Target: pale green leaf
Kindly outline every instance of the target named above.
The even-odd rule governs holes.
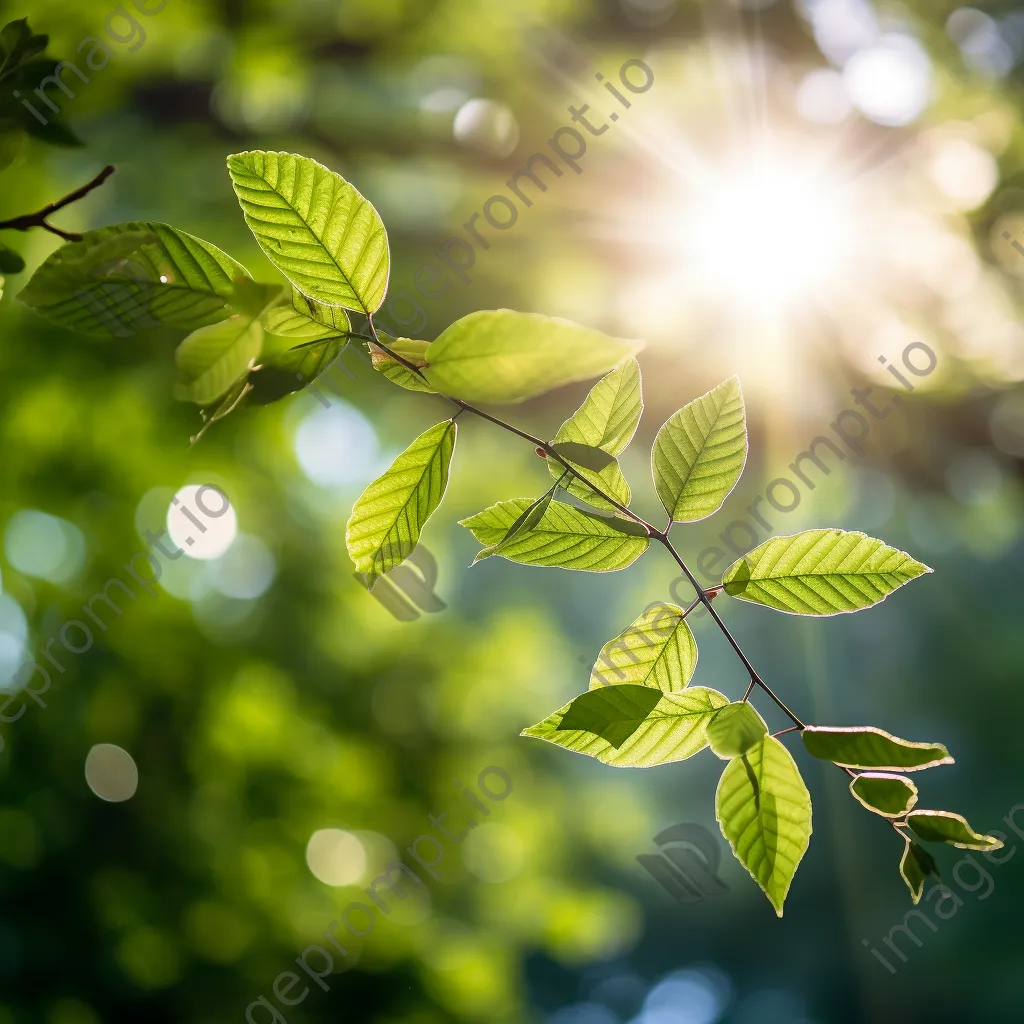
[[[449,326],[429,348],[428,364],[424,372],[430,384],[440,392],[469,401],[505,403],[518,402],[572,382],[584,380],[605,372],[634,352],[638,344],[610,337],[566,320],[505,310],[473,312]]]
[[[55,323],[84,334],[107,338],[124,337],[165,326],[189,331],[225,319],[231,312],[229,305],[236,293],[236,281],[250,277],[245,268],[215,246],[178,229],[156,222],[129,222],[86,232],[81,241],[71,242],[58,249],[38,269],[18,298]]]
[[[728,760],[741,756],[760,743],[768,731],[765,722],[748,701],[739,701],[731,703],[719,711],[708,725],[707,733],[709,745],[716,756]]]
[[[512,540],[521,533],[530,532],[541,522],[553,497],[554,487],[529,506],[515,521],[509,529],[500,544],[504,544]]]
[[[688,684],[696,666],[698,654],[693,634],[683,617],[683,609],[667,603],[649,608],[618,636],[604,645],[592,670],[590,681],[590,689],[616,684],[638,684],[666,692],[682,691]]]
[[[883,730],[873,727],[833,727],[807,726],[801,733],[806,748],[813,756],[847,767],[860,770],[906,771],[921,770],[939,765],[955,763],[944,745],[909,741],[894,736]]]
[[[381,577],[406,559],[415,548],[424,524],[442,500],[447,484],[450,464],[456,441],[456,424],[450,419],[432,427],[419,436],[392,464],[388,470],[365,490],[355,504],[347,524],[346,539],[348,550],[358,572],[362,572],[368,589]]]
[[[794,760],[779,740],[765,735],[762,740],[745,754],[730,761],[723,773],[716,794],[716,817],[736,856],[763,890],[781,918],[785,899],[798,866],[808,846],[811,833],[811,799]]]
[[[646,687],[627,685],[592,690],[571,702],[538,724],[523,731],[522,736],[542,739],[617,767],[651,767],[692,757],[706,746],[705,725],[715,711],[728,700],[716,691],[701,687],[690,687],[678,693],[661,693]],[[633,697],[619,702],[622,710],[615,713],[615,696],[605,696],[604,715],[589,720],[589,724],[611,732],[613,739],[620,741],[618,746],[588,728],[560,729],[564,719],[576,702],[585,699],[591,700],[624,689]],[[644,706],[643,701],[658,697],[657,704],[638,722],[637,717]],[[618,727],[621,732],[629,731],[625,738],[619,737],[610,721],[617,715],[623,724]]]
[[[789,613],[822,616],[855,611],[875,605],[904,584],[932,570],[905,553],[865,534],[834,529],[815,529],[791,536],[774,538],[760,545],[729,568],[723,577],[726,594]]]
[[[985,850],[998,850],[1004,845],[999,839],[975,832],[961,815],[946,811],[924,810],[915,810],[908,814],[906,819],[908,824],[918,837],[925,841],[946,843],[962,849]]]
[[[292,287],[289,303],[273,306],[263,314],[261,321],[263,327],[270,334],[299,341],[316,341],[347,336],[351,330],[350,319],[345,309],[337,306],[326,306],[304,295]]]
[[[496,544],[483,548],[474,558],[473,565],[482,560],[495,554],[499,554],[520,534],[533,530],[541,521],[552,499],[555,487],[547,492],[526,508],[508,529],[502,539]]]
[[[518,563],[591,571],[612,571],[627,567],[647,549],[649,542],[645,530],[633,521],[591,514],[560,501],[551,501],[540,520],[531,530],[522,532],[505,544],[501,544],[511,528],[532,503],[529,499],[513,499],[490,507],[472,517],[461,521],[486,548],[478,557],[496,554]],[[500,550],[485,551],[500,544]]]
[[[659,430],[652,450],[652,469],[658,494],[673,522],[694,522],[707,517],[720,508],[736,484],[743,470],[747,454],[747,439],[743,398],[739,380],[734,376],[679,410]]]
[[[176,398],[202,405],[208,405],[225,395],[236,381],[246,374],[262,350],[263,332],[258,321],[242,315],[236,315],[226,320],[196,330],[183,341],[175,352],[175,360],[179,373],[179,381],[174,392]]]
[[[912,809],[918,800],[918,791],[916,786],[911,780],[898,775],[876,772],[858,774],[851,782],[850,787],[852,795],[870,811],[888,817],[900,817]]]
[[[367,314],[377,311],[385,297],[389,273],[389,253],[385,227],[373,206],[350,183],[312,159],[286,153],[254,151],[228,156],[228,170],[245,219],[266,255],[301,293],[329,306],[341,306]]]
[[[631,496],[629,487],[622,474],[615,457],[625,449],[635,433],[643,408],[639,365],[635,359],[629,359],[595,384],[579,409],[561,425],[552,442],[552,448],[597,488],[624,506],[628,506]],[[612,509],[613,505],[580,480],[568,477],[561,486],[568,492],[599,508]],[[556,478],[562,474],[564,468],[554,460],[549,460],[549,472]]]
[[[939,877],[938,869],[935,861],[926,849],[908,839],[900,862],[900,873],[911,894],[914,906],[921,900],[925,878],[929,876]]]
[[[377,345],[371,344],[370,349],[373,367],[388,379],[406,389],[427,393],[436,393],[420,374],[414,371]],[[391,338],[378,329],[376,333],[391,352],[417,367],[426,366],[426,354],[431,344],[420,340],[401,338]]]

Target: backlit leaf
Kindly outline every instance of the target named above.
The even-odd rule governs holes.
[[[657,696],[657,702],[646,716],[617,746],[589,728],[559,728],[578,698],[536,725],[524,730],[521,735],[545,740],[617,767],[651,767],[692,757],[706,746],[705,725],[716,709],[727,703],[727,699],[716,691],[701,687],[690,687],[678,693],[663,693],[646,687],[628,685],[591,690],[581,696],[591,700],[625,688],[633,698],[622,703],[622,731],[634,724],[629,715],[637,715],[644,704],[637,701],[649,701]],[[612,708],[616,697],[605,696],[604,708]],[[592,719],[588,724],[609,730],[611,726]],[[606,709],[605,718],[616,713]],[[639,690],[650,696],[639,696]]]
[[[508,310],[473,312],[448,327],[430,347],[425,375],[429,383],[440,392],[469,401],[505,403],[521,401],[574,381],[584,380],[609,370],[636,350],[636,343],[616,339],[566,320]]]
[[[258,321],[242,315],[236,315],[228,319],[196,330],[183,341],[175,352],[175,360],[179,373],[179,380],[174,393],[176,398],[206,406],[225,395],[236,381],[245,374],[261,352],[263,333]]]
[[[312,159],[286,153],[254,151],[231,155],[227,161],[229,173],[245,219],[267,257],[301,293],[330,306],[341,306],[367,314],[377,311],[385,297],[389,273],[389,256],[386,230],[374,207],[345,179]]]
[[[855,611],[872,606],[909,581],[932,570],[903,552],[865,534],[831,529],[814,529],[792,536],[774,538],[756,548],[730,567],[723,577],[726,594],[789,613],[822,616]]]
[[[924,810],[916,810],[907,815],[907,822],[918,837],[925,841],[946,843],[959,848],[978,850],[996,850],[1002,848],[1003,843],[998,839],[975,832],[961,815],[946,811]]]
[[[850,788],[853,796],[869,810],[887,817],[899,817],[911,810],[918,800],[918,791],[916,786],[911,780],[898,775],[882,773],[866,773],[858,775],[851,781]]]
[[[632,521],[591,514],[560,501],[551,501],[539,522],[531,529],[502,544],[509,530],[532,503],[529,499],[515,499],[496,504],[472,517],[461,521],[486,548],[477,558],[495,554],[523,564],[549,566],[590,571],[611,571],[627,567],[647,549],[649,541],[643,528]]]
[[[707,733],[709,745],[716,756],[728,760],[741,756],[760,743],[768,731],[765,722],[749,702],[740,701],[731,703],[719,711],[708,725]]]
[[[912,901],[915,905],[921,900],[925,878],[931,876],[939,877],[938,869],[935,861],[925,848],[915,842],[907,840],[900,864],[900,872],[911,893]]]
[[[371,344],[370,349],[373,367],[379,372],[394,383],[409,390],[427,393],[436,393],[422,376],[376,345]],[[391,352],[418,367],[426,366],[426,354],[431,344],[420,340],[401,338],[391,338],[378,329],[377,334]]]
[[[943,744],[906,741],[875,727],[832,727],[808,726],[800,733],[806,748],[813,756],[847,767],[860,770],[907,771],[920,770],[943,764],[950,764],[954,761]]]
[[[631,493],[615,458],[627,447],[635,432],[643,410],[639,364],[635,359],[629,359],[596,383],[579,409],[561,425],[552,442],[552,447],[589,481],[620,504],[628,507]],[[599,508],[612,509],[612,505],[584,483],[575,478],[569,478],[562,485],[569,493]],[[556,478],[564,469],[557,461],[548,459],[549,472]]]
[[[363,574],[367,587],[372,587],[378,578],[405,560],[415,548],[424,524],[439,504],[445,492],[456,438],[456,423],[448,420],[429,428],[403,452],[383,475],[369,485],[354,505],[346,530],[346,544],[357,570]]]
[[[811,832],[811,799],[794,760],[779,740],[765,735],[761,741],[743,755],[730,761],[723,772],[716,794],[716,817],[738,860],[744,865],[766,894],[780,916],[793,877],[809,843]]]
[[[698,651],[692,632],[683,617],[683,609],[671,604],[663,603],[648,609],[618,636],[604,645],[592,670],[589,689],[618,684],[636,684],[667,692],[680,691],[687,686],[696,666]]]
[[[55,323],[84,334],[107,338],[125,337],[164,326],[192,330],[226,319],[232,313],[229,304],[236,293],[236,281],[250,277],[244,267],[211,244],[168,225],[151,222],[130,222],[86,232],[82,240],[63,245],[39,267],[18,298]]]
[[[345,309],[337,306],[327,306],[317,302],[293,288],[288,303],[275,306],[264,313],[261,322],[265,330],[270,334],[302,341],[313,341],[346,336],[351,332],[350,319]]]
[[[652,468],[658,494],[674,522],[692,522],[705,518],[720,508],[742,474],[747,454],[747,440],[743,397],[738,379],[733,377],[679,410],[658,431],[652,453]]]

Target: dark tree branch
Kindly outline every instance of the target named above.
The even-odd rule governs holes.
[[[76,233],[66,232],[49,223],[48,219],[51,215],[81,199],[100,186],[115,172],[114,165],[108,165],[88,183],[34,213],[20,216],[6,221],[0,221],[0,229],[16,230],[24,232],[37,227],[56,235],[66,241],[80,241],[83,236]]]

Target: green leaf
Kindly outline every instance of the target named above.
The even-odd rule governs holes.
[[[944,745],[903,740],[875,727],[833,727],[807,726],[801,733],[806,748],[811,755],[847,767],[860,770],[905,771],[919,770],[954,762]]]
[[[289,303],[272,307],[263,314],[261,324],[268,333],[282,337],[305,341],[315,341],[346,336],[352,331],[348,313],[341,307],[324,306],[293,288]]]
[[[389,251],[385,228],[373,205],[339,175],[311,159],[287,153],[252,151],[229,156],[226,164],[247,223],[268,258],[301,293],[330,306],[342,306],[368,315],[380,308],[386,294],[389,272]]]
[[[726,594],[789,613],[822,616],[855,611],[872,606],[909,581],[932,570],[903,552],[865,534],[834,529],[814,529],[792,536],[774,538],[759,546],[729,568],[723,577]]]
[[[924,880],[928,875],[940,877],[936,863],[928,851],[915,842],[907,840],[900,864],[900,873],[910,891],[914,906],[920,901],[923,891]]]
[[[850,788],[853,795],[861,804],[871,811],[887,817],[900,817],[910,811],[918,801],[918,791],[916,786],[910,779],[897,775],[875,772],[869,772],[857,776],[851,781]]]
[[[7,275],[20,273],[25,269],[25,263],[21,256],[15,251],[0,243],[0,272]]]
[[[291,339],[265,334],[263,348],[258,364],[250,376],[252,391],[252,401],[256,404],[267,404],[300,390],[314,381],[332,365],[349,343],[346,339],[337,336],[297,344]]]
[[[615,457],[602,449],[576,442],[553,442],[549,447],[565,459],[574,463],[577,467],[589,469],[597,473],[616,462]],[[560,477],[564,471],[557,462],[552,462],[549,468],[553,476]],[[587,488],[588,494],[591,489]]]
[[[717,756],[725,760],[730,760],[746,753],[761,742],[768,730],[765,722],[748,701],[732,702],[719,711],[708,725],[707,734],[710,747]]]
[[[576,698],[570,703],[557,727],[558,731],[586,731],[599,736],[617,749],[641,726],[662,698],[660,691],[641,686],[627,684],[595,690],[590,690]]]
[[[15,122],[21,131],[52,145],[74,147],[81,147],[84,143],[51,112],[47,111],[47,121],[43,123],[15,96],[15,92],[20,92],[23,98],[30,95],[45,80],[57,75],[61,63],[44,55],[25,59],[19,58],[14,65],[2,73],[3,87],[0,91],[0,119],[6,123]],[[31,37],[40,41],[46,37]]]
[[[601,333],[563,319],[506,310],[472,312],[448,327],[430,347],[428,364],[424,371],[429,383],[440,392],[469,401],[504,403],[519,402],[569,383],[586,379],[608,371],[635,350],[636,343],[611,338]]]
[[[739,380],[732,377],[674,414],[657,433],[652,453],[652,469],[658,494],[674,522],[694,522],[707,517],[720,508],[740,478],[747,456],[747,439],[743,398]]]
[[[232,309],[253,319],[261,319],[263,315],[278,307],[285,293],[285,289],[281,285],[256,282],[250,278],[243,276],[236,280],[231,302]]]
[[[1002,848],[1004,844],[996,838],[976,833],[961,815],[946,811],[924,810],[917,810],[907,814],[906,822],[922,841],[941,842],[963,849],[984,850],[996,850]]]
[[[200,410],[200,414],[203,424],[201,430],[190,439],[192,444],[196,444],[213,424],[221,420],[233,412],[253,390],[246,374],[237,379],[219,401]]]
[[[408,390],[430,393],[436,393],[420,374],[413,371],[376,345],[371,343],[370,350],[373,367],[388,379]],[[390,338],[378,329],[377,334],[392,352],[419,367],[426,366],[426,355],[431,343],[418,340],[402,338]]]
[[[510,529],[532,503],[529,499],[514,499],[494,505],[472,517],[461,521],[486,548],[497,549],[481,553],[480,557],[496,554],[519,563],[600,572],[622,569],[631,564],[647,549],[649,541],[643,528],[632,521],[591,514],[560,501],[551,501],[540,521],[531,530],[522,532],[505,544],[501,544]]]
[[[29,27],[27,19],[23,18],[6,24],[0,32],[0,79],[5,78],[16,70],[22,63],[31,59],[46,50],[49,40],[47,35],[35,35]]]
[[[575,702],[584,699],[579,697],[536,725],[524,730],[521,735],[544,740],[592,757],[615,767],[652,767],[689,758],[706,747],[705,726],[715,710],[728,702],[721,693],[702,687],[691,687],[678,693],[662,693],[646,687],[627,685],[593,690],[582,696],[591,699],[605,694],[604,708],[615,708],[613,692],[624,689],[634,696],[631,706],[627,699],[622,706],[635,709],[621,712],[623,723],[633,724],[628,714],[639,714],[637,703],[657,697],[657,702],[643,720],[616,745],[589,728],[559,728]],[[611,725],[601,726],[595,718],[589,723],[605,729],[614,729]],[[651,696],[639,697],[638,690]],[[615,713],[607,709],[606,716]],[[620,739],[614,730],[613,738]]]
[[[696,666],[698,654],[693,634],[683,616],[683,609],[671,604],[661,604],[647,610],[614,639],[604,645],[593,668],[590,680],[590,689],[616,684],[636,684],[667,692],[681,691],[688,685]]]
[[[562,424],[554,438],[551,447],[598,488],[624,506],[628,506],[631,496],[629,487],[622,474],[615,457],[625,449],[635,433],[643,408],[639,365],[635,359],[629,359],[595,384],[579,409]],[[565,490],[596,507],[610,509],[615,508],[579,479],[571,478],[562,485]],[[549,471],[556,479],[564,471],[555,460],[548,460]]]
[[[499,544],[503,544],[513,539],[519,534],[533,530],[541,521],[553,497],[554,487],[529,506],[515,521]]]
[[[224,396],[238,379],[245,376],[253,362],[259,358],[263,340],[263,332],[257,320],[241,315],[235,315],[227,320],[196,330],[181,343],[174,356],[179,373],[179,380],[174,393],[176,398],[205,406]]]
[[[457,431],[455,421],[447,420],[430,428],[417,438],[394,462],[387,471],[366,489],[355,504],[347,524],[346,539],[348,550],[358,572],[363,573],[368,590],[382,576],[405,560],[415,548],[424,525],[442,499],[446,488]]]
[[[236,280],[250,277],[245,268],[213,245],[168,225],[151,222],[130,222],[86,232],[81,241],[64,244],[40,266],[18,298],[52,321],[77,332],[105,338],[124,337],[163,326],[192,330],[225,319],[230,313],[229,304],[236,294]]]
[[[811,832],[811,799],[792,756],[775,737],[766,736],[745,754],[730,761],[723,772],[716,794],[716,814],[724,836],[728,839],[735,855],[767,895],[779,917],[793,877],[809,843]]]

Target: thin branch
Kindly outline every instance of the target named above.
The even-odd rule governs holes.
[[[451,403],[512,433],[529,442],[555,460],[621,513],[645,528],[650,538],[662,544],[671,555],[688,579],[697,594],[696,600],[686,614],[699,604],[704,604],[719,628],[748,672],[752,682],[747,697],[754,685],[759,686],[779,707],[800,730],[806,725],[774,692],[760,677],[738,643],[712,605],[713,598],[725,588],[717,586],[706,592],[682,559],[669,538],[668,531],[672,524],[668,524],[665,531],[659,531],[635,513],[602,491],[575,469],[545,441],[462,400],[449,396],[441,396]],[[372,316],[368,316],[367,321],[375,345],[405,367],[427,381],[421,368],[392,350],[379,340]]]
[[[76,233],[66,232],[49,223],[48,218],[55,213],[81,199],[100,186],[114,173],[115,167],[109,164],[89,182],[58,200],[49,204],[35,213],[24,215],[5,221],[0,221],[0,229],[27,231],[33,228],[41,228],[67,241],[80,241],[83,236]]]
[[[805,724],[774,692],[761,678],[713,606],[712,601],[680,556],[666,533],[656,532],[653,536],[668,550],[693,587],[700,601],[705,605],[715,621],[719,629],[728,641],[748,672],[752,683],[757,685],[773,700],[795,725],[804,728]]]
[[[469,412],[529,442],[563,467],[565,471],[580,480],[622,514],[644,527],[650,537],[656,536],[658,531],[638,515],[597,487],[573,467],[545,441],[499,418],[460,399],[445,395],[440,395],[444,399]],[[384,352],[428,383],[422,369],[409,360],[403,357],[379,340],[372,316],[367,318],[374,344]]]

